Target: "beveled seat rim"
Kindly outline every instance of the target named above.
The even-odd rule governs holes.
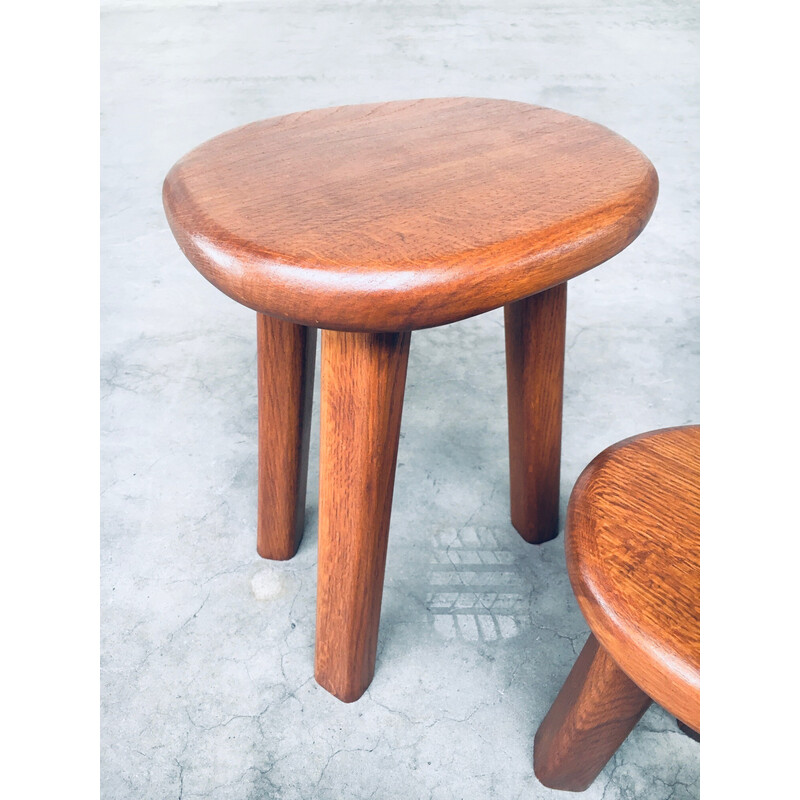
[[[425,257],[418,253],[412,264],[378,249],[371,259],[354,260],[345,253],[340,259],[318,251],[314,257],[293,254],[276,242],[255,240],[222,227],[193,193],[190,165],[196,162],[210,146],[217,148],[258,132],[258,126],[302,115],[255,122],[213,138],[174,164],[163,185],[163,200],[170,226],[184,254],[209,281],[237,301],[257,311],[305,325],[330,329],[388,331],[431,327],[475,315],[545,290],[596,266],[626,248],[644,228],[652,212],[658,192],[657,174],[649,160],[627,141],[602,126],[541,106],[476,98],[449,98],[409,104],[416,114],[429,103],[462,104],[478,113],[504,108],[536,111],[563,124],[565,119],[598,137],[600,149],[607,140],[615,152],[623,153],[629,170],[634,176],[626,183],[590,200],[553,223],[508,239],[484,242],[481,246],[432,251]],[[349,112],[399,106],[395,103],[338,107]]]
[[[591,552],[596,530],[591,506],[592,490],[620,452],[639,442],[655,441],[659,437],[669,437],[675,433],[697,435],[699,445],[699,426],[680,426],[647,432],[622,440],[603,451],[584,469],[575,485],[569,502],[565,535],[568,574],[580,609],[594,635],[628,677],[659,704],[695,730],[699,731],[699,705],[700,683],[699,650],[688,655],[673,648],[655,630],[642,628],[642,619],[635,609],[616,603],[607,578],[595,562],[602,562],[602,554]],[[631,576],[631,582],[660,578],[644,570]],[[696,617],[682,621],[691,627],[694,635],[699,633],[699,606]],[[666,590],[670,589],[669,579],[664,576],[660,583]],[[684,532],[675,530],[669,532],[680,538]],[[635,532],[621,526],[621,530],[628,530],[628,535],[635,536]],[[643,461],[640,468],[645,471],[649,466]],[[699,581],[699,572],[693,578]]]

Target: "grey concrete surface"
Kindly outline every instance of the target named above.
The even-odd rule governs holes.
[[[287,2],[144,7],[105,5],[102,17],[102,678],[101,785],[103,798],[431,798],[547,798],[559,796],[538,784],[531,767],[532,737],[588,633],[565,577],[563,537],[539,547],[525,544],[509,525],[502,312],[413,335],[388,560],[376,676],[367,694],[354,705],[342,705],[313,682],[318,426],[315,408],[305,539],[295,560],[280,565],[260,560],[255,551],[256,475],[255,316],[211,287],[184,261],[167,228],[160,202],[160,183],[171,164],[190,148],[219,132],[251,120],[313,107],[422,96],[470,95],[501,97],[549,105],[601,122],[629,138],[651,157],[661,177],[660,201],[648,229],[624,254],[570,283],[561,509],[582,467],[602,448],[624,436],[659,427],[698,421],[698,9],[694,2],[418,2]],[[676,800],[698,797],[699,750],[666,713],[654,706],[584,797]]]

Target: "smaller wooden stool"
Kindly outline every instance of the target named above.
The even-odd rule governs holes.
[[[538,779],[549,788],[576,791],[587,789],[654,700],[692,731],[699,732],[699,425],[645,433],[614,445],[595,458],[578,479],[570,499],[566,529],[566,548],[569,576],[581,610],[592,632],[561,690],[537,732],[534,743],[534,770]]]

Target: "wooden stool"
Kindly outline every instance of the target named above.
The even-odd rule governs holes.
[[[590,785],[654,699],[692,731],[700,732],[699,671],[699,483],[700,434],[698,425],[657,431],[628,439],[605,450],[583,471],[570,498],[566,531],[567,568],[580,607],[592,632],[560,692],[536,734],[534,744],[534,771],[541,782],[550,788],[581,791]]]
[[[654,209],[658,178],[649,160],[626,140],[599,125],[557,111],[516,102],[459,98],[340,107],[293,114],[250,124],[210,140],[179,160],[166,177],[162,196],[170,226],[186,257],[213,285],[258,313],[259,460],[258,552],[267,559],[289,559],[296,552],[302,533],[316,329],[322,328],[322,367],[316,677],[321,685],[346,702],[362,696],[373,676],[397,448],[411,330],[446,324],[505,305],[509,411],[512,523],[526,540],[540,543],[557,535],[566,290],[566,281],[617,254],[639,234]]]

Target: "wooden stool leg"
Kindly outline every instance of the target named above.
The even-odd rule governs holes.
[[[550,788],[573,791],[582,791],[588,788],[651,704],[651,699],[622,672],[591,634],[567,679],[536,734],[534,742],[534,772],[541,783]]]
[[[370,685],[374,671],[393,488],[410,338],[410,333],[371,334],[323,331],[317,612],[315,677],[319,684],[344,702],[356,701]]]
[[[553,539],[558,533],[559,499],[565,335],[567,296],[567,284],[563,283],[541,293],[505,306],[505,324],[509,429],[511,522],[525,540],[532,543],[540,543]]]
[[[281,560],[292,559],[299,546],[303,532],[316,342],[316,329],[297,325],[258,313],[257,317],[258,411],[259,450],[257,551],[264,558]]]

